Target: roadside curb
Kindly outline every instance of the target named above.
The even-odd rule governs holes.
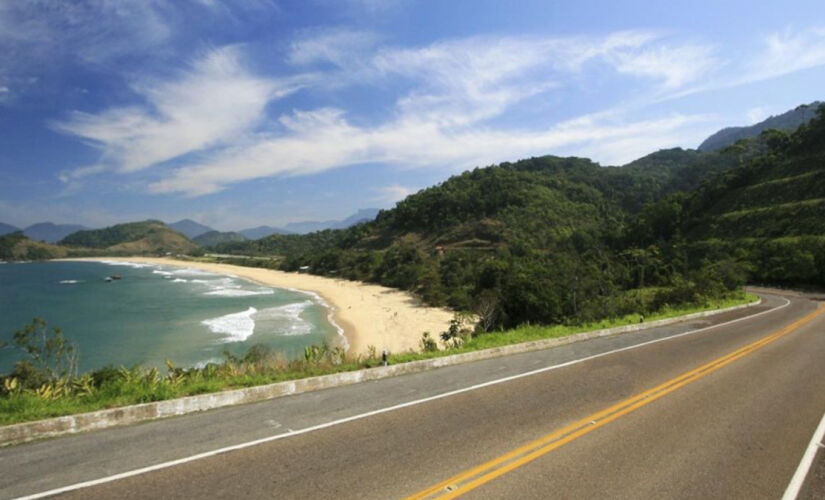
[[[443,367],[550,348],[592,339],[663,326],[685,321],[756,306],[762,303],[761,298],[755,302],[650,322],[579,333],[563,337],[533,341],[430,359],[295,380],[259,386],[103,410],[16,424],[0,427],[0,446],[4,446],[53,437],[138,423],[224,407],[261,401],[318,390],[338,387]]]

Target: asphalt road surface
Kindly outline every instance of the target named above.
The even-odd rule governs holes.
[[[61,495],[71,498],[452,498],[781,498],[825,410],[825,311],[819,302],[796,296],[765,295],[762,306],[661,328],[588,341],[556,348],[144,424],[0,449],[0,497],[9,498],[46,493],[68,487]],[[818,460],[803,490],[804,498],[824,498],[822,481],[817,482]],[[157,470],[136,473],[148,466]]]

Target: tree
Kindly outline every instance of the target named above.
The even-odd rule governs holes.
[[[17,361],[12,375],[17,377],[26,385],[38,385],[44,382],[52,382],[65,377],[73,377],[77,375],[77,365],[79,353],[76,344],[65,338],[61,329],[57,327],[49,329],[46,321],[41,318],[34,318],[32,322],[14,333],[12,341],[0,344],[0,347],[11,347],[20,350],[26,355],[24,359]]]

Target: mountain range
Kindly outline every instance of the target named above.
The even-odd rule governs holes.
[[[725,128],[713,134],[702,142],[697,149],[702,152],[715,151],[731,145],[742,139],[747,139],[756,137],[762,132],[769,129],[776,129],[786,131],[793,131],[816,116],[816,109],[822,104],[819,100],[812,103],[800,105],[794,109],[776,116],[772,116],[760,122],[750,126],[731,127]]]
[[[380,210],[371,208],[367,209],[361,209],[356,213],[342,220],[308,221],[287,223],[283,228],[264,225],[240,230],[236,232],[220,232],[210,227],[189,219],[185,219],[166,225],[193,240],[208,233],[216,233],[201,241],[243,241],[237,236],[241,235],[244,239],[255,240],[275,234],[301,234],[328,229],[343,229],[359,223],[374,219]]]
[[[236,232],[221,232],[213,230],[199,235],[193,238],[191,238],[193,242],[203,247],[213,247],[217,244],[227,242],[246,241],[247,239],[243,234]]]
[[[166,224],[168,227],[184,235],[189,239],[193,239],[201,235],[215,230],[212,228],[189,219],[183,219],[173,223]]]
[[[305,234],[326,229],[344,229],[356,224],[373,220],[379,213],[381,209],[371,208],[366,209],[361,209],[353,215],[342,220],[312,221],[308,221],[288,223],[284,227],[285,233]]]
[[[70,234],[80,230],[87,229],[85,226],[74,224],[56,224],[49,222],[44,222],[31,225],[22,230],[23,234],[32,240],[50,243],[55,243],[59,241]],[[21,229],[8,224],[0,223],[0,235],[21,231]]]
[[[34,240],[50,243],[56,243],[72,233],[83,230],[88,229],[87,227],[75,224],[54,224],[50,222],[32,224],[23,230],[24,235]]]
[[[253,240],[259,239],[274,234],[290,234],[290,232],[283,229],[264,225],[251,228],[249,228],[238,231],[239,234],[243,235],[246,239]]]
[[[2,235],[15,232],[20,230],[20,229],[14,226],[4,223],[0,222],[0,235]]]

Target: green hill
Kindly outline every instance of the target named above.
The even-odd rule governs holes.
[[[195,250],[199,247],[183,235],[169,228],[159,221],[149,220],[148,221],[120,224],[101,229],[78,231],[68,236],[59,242],[61,246],[91,249],[91,254],[138,254],[185,253]]]
[[[213,247],[220,243],[233,242],[242,242],[248,240],[245,236],[236,232],[221,232],[213,230],[192,238],[193,242],[203,247]]]
[[[740,168],[707,182],[684,202],[682,232],[689,241],[694,257],[709,259],[724,255],[735,255],[740,260],[747,263],[753,280],[776,283],[825,285],[825,106],[816,118],[792,134],[773,131],[764,133],[771,148],[768,154]]]
[[[60,258],[66,257],[68,253],[66,249],[53,245],[32,240],[25,236],[21,231],[0,235],[0,260],[6,261],[37,260]]]
[[[522,323],[564,323],[585,321],[686,302],[696,302],[740,286],[745,279],[788,284],[825,283],[825,200],[823,117],[819,117],[790,134],[772,129],[714,152],[674,149],[656,152],[622,167],[606,168],[582,158],[539,157],[469,171],[406,198],[391,210],[381,211],[375,220],[342,231],[327,230],[305,235],[274,235],[257,241],[220,243],[219,252],[273,257],[255,260],[254,265],[275,265],[285,270],[303,269],[318,274],[374,282],[415,292],[423,301],[493,317],[485,323],[504,327]]]
[[[428,303],[450,306],[460,310],[494,311],[495,324],[506,326],[528,322],[551,323],[589,320],[639,310],[640,304],[625,292],[640,286],[667,284],[667,276],[638,278],[636,258],[625,255],[624,230],[645,201],[659,199],[687,183],[683,173],[696,169],[706,172],[729,170],[739,164],[736,153],[698,153],[694,151],[673,150],[659,153],[623,168],[606,168],[582,158],[540,157],[469,171],[406,198],[393,209],[380,212],[375,220],[341,231],[328,230],[304,235],[275,235],[252,242],[219,244],[216,249],[223,253],[281,256],[278,265],[287,271],[307,267],[312,273],[373,282],[413,291]],[[695,164],[699,157],[708,160],[698,169]]]
[[[698,151],[712,151],[722,149],[735,143],[740,140],[757,137],[765,130],[774,129],[791,132],[810,120],[816,115],[816,110],[821,103],[817,101],[807,105],[803,105],[776,116],[772,116],[765,120],[750,126],[740,127],[730,127],[720,130],[709,137],[698,147]]]

